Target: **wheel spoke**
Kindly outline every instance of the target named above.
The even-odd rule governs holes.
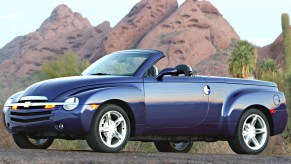
[[[259,145],[259,144],[258,140],[254,137],[252,137],[251,139],[252,143],[256,146],[254,147],[258,147]]]
[[[108,125],[110,125],[111,119],[111,114],[112,113],[108,112],[106,118],[107,118],[106,122],[107,120]]]
[[[243,127],[242,134],[247,133],[248,133],[248,128],[245,127],[244,129]]]
[[[259,116],[255,115],[252,120],[251,122],[251,126],[255,126],[255,125],[257,121],[258,117]]]
[[[102,132],[108,132],[109,131],[108,127],[101,127],[100,130]]]
[[[38,145],[44,144],[43,143],[47,140],[45,139],[39,139],[35,140],[35,143]]]
[[[37,145],[40,145],[41,143],[41,139],[36,139],[32,141]]]
[[[248,123],[249,124],[245,124],[244,129],[246,131],[250,129],[251,125]]]
[[[244,137],[243,135],[243,138],[245,142],[245,143],[249,145],[250,143],[250,138],[248,134],[247,133]]]
[[[261,134],[266,132],[266,129],[264,128],[259,128],[261,129],[256,129],[256,134]]]
[[[116,121],[115,119],[115,123],[116,127],[120,125],[120,123],[121,123],[125,120],[121,117],[119,117]]]
[[[48,139],[36,139],[28,138],[30,142],[31,143],[37,146],[38,146],[42,145],[46,143]]]
[[[249,146],[251,142],[251,138],[248,136],[247,135],[246,142]]]
[[[119,140],[123,139],[122,138],[122,135],[117,131],[115,131],[115,137]]]
[[[108,145],[112,146],[111,145],[112,139],[112,135],[110,134],[109,133],[106,139],[107,146]]]
[[[244,130],[242,133],[242,134],[244,138],[247,137],[248,133],[248,132]]]

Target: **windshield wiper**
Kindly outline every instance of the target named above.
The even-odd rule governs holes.
[[[112,74],[102,73],[96,73],[92,74],[89,75],[110,75]]]

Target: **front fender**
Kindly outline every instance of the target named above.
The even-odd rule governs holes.
[[[245,110],[252,106],[260,106],[266,109],[270,110],[271,109],[275,109],[276,111],[285,110],[286,112],[286,107],[284,94],[281,92],[274,91],[252,90],[246,90],[242,91],[239,91],[229,96],[223,106],[221,116],[222,114],[221,120],[222,118],[221,122],[227,125],[226,130],[229,135],[230,136],[234,136],[236,130],[237,124],[241,116]],[[277,95],[280,97],[281,102],[278,106],[274,104],[274,96]]]
[[[124,102],[127,103],[130,108],[131,109],[134,116],[135,122],[137,124],[144,124],[145,120],[145,111],[144,94],[142,85],[138,85],[134,86],[123,86],[107,87],[95,89],[83,92],[76,95],[75,96],[79,97],[83,102],[85,104],[96,104],[101,105],[105,102],[109,101],[110,100],[119,100]],[[85,127],[90,127],[94,114],[97,110],[93,110],[85,109],[82,113],[82,121]]]

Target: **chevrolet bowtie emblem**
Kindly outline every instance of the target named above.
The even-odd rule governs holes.
[[[31,102],[25,102],[24,105],[25,108],[28,108],[33,105],[32,104]]]

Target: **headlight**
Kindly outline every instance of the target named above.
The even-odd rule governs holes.
[[[12,104],[13,100],[14,99],[10,98],[5,102],[4,106]]]
[[[63,106],[64,109],[70,111],[74,109],[78,106],[79,102],[79,99],[77,97],[74,97],[67,99],[65,102],[66,105]]]
[[[11,105],[13,101],[12,97],[11,99],[10,97],[5,103],[3,107],[3,113],[6,113],[8,111],[9,107],[6,105]]]

